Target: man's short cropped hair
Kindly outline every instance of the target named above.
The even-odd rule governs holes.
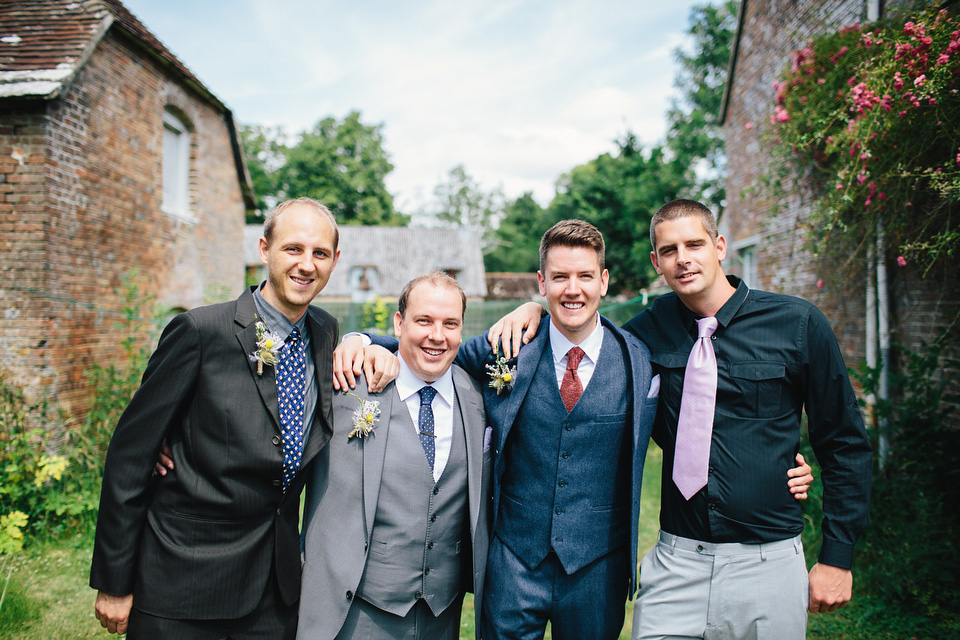
[[[316,212],[328,219],[334,231],[334,250],[338,249],[339,237],[339,230],[335,217],[325,205],[315,199],[307,197],[301,197],[299,198],[286,200],[278,204],[268,215],[264,223],[263,235],[269,245],[272,240],[273,232],[278,218],[284,211],[293,206],[298,205],[306,205],[314,208]]]
[[[458,281],[447,273],[439,270],[419,276],[411,280],[403,287],[398,302],[398,312],[402,318],[405,314],[410,293],[419,284],[425,282],[455,290],[459,293],[462,303],[462,313],[465,314],[467,303],[465,294],[461,286]]]
[[[583,220],[570,219],[560,221],[547,230],[542,237],[539,250],[540,270],[544,272],[548,250],[556,246],[577,247],[585,247],[593,249],[597,254],[600,271],[605,269],[605,245],[602,233],[592,224]]]
[[[696,201],[685,199],[677,199],[662,206],[653,217],[650,224],[650,237],[652,250],[656,252],[656,226],[661,222],[691,216],[699,216],[704,227],[715,242],[719,236],[716,219],[708,207]]]

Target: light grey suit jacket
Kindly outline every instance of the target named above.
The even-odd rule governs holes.
[[[361,378],[355,391],[360,398],[379,400],[382,415],[371,436],[348,439],[353,414],[360,404],[353,396],[341,393],[333,399],[334,433],[330,442],[317,457],[308,480],[304,513],[304,561],[298,639],[332,640],[342,627],[364,572],[381,484],[390,480],[382,475],[390,425],[387,420],[394,403],[401,402],[393,382],[378,394],[367,394],[365,380]],[[475,596],[475,612],[479,620],[489,538],[491,471],[491,453],[484,437],[486,424],[481,395],[477,383],[458,367],[453,366],[456,401],[464,425],[467,463],[469,522],[473,564],[472,589]]]

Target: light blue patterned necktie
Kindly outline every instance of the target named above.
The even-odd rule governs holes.
[[[434,414],[432,408],[432,402],[437,392],[436,389],[430,386],[424,386],[419,390],[420,402],[418,419],[419,423],[418,428],[419,437],[425,453],[428,462],[432,471],[434,467],[435,455],[435,425]]]
[[[287,340],[276,368],[276,377],[281,431],[283,443],[283,481],[284,491],[289,486],[299,469],[303,450],[303,422],[306,366],[304,345],[298,328],[294,327]]]

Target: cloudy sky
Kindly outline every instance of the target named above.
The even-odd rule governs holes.
[[[544,205],[550,200],[558,176],[614,147],[613,141],[630,129],[646,144],[662,140],[675,70],[673,50],[685,44],[690,8],[703,0],[515,0],[349,0],[124,0],[126,6],[232,110],[238,123],[280,125],[290,132],[305,130],[327,115],[340,118],[357,108],[366,124],[383,124],[385,146],[395,167],[386,183],[399,210],[410,213],[431,196],[434,187],[459,163],[487,189],[501,186],[509,197],[531,190]]]

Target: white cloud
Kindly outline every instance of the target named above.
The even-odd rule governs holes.
[[[484,0],[415,0],[399,3],[366,0],[340,4],[307,0],[166,0],[126,0],[125,4],[233,110],[239,122],[283,125],[290,131],[303,130],[327,115],[341,117],[353,108],[361,110],[367,123],[383,123],[386,147],[396,168],[387,181],[402,211],[427,197],[452,167],[461,164],[488,189],[501,185],[511,197],[532,189],[544,204],[550,198],[555,180],[567,170],[615,147],[613,141],[630,129],[647,145],[662,140],[674,73],[673,50],[682,43],[692,0],[665,4],[619,0],[531,0],[521,3]]]

